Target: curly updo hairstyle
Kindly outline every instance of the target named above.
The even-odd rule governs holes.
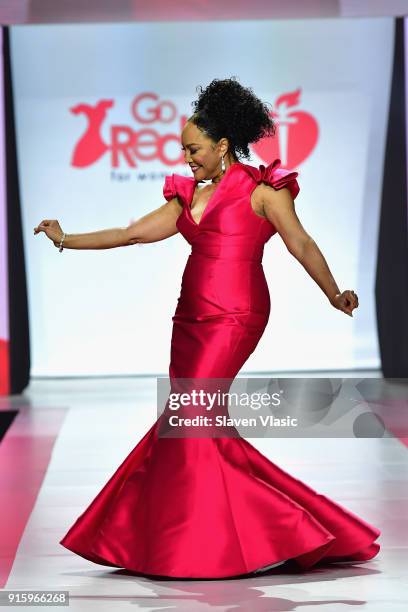
[[[205,89],[198,85],[196,89],[200,94],[197,100],[191,103],[195,113],[188,119],[204,132],[207,136],[216,141],[224,137],[228,139],[231,152],[237,160],[241,154],[245,159],[250,159],[250,151],[248,145],[257,141],[266,136],[274,136],[276,129],[275,124],[271,117],[266,103],[262,102],[253,92],[251,88],[242,86],[234,76],[229,79],[213,79]]]

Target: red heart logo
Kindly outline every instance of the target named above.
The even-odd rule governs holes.
[[[289,108],[298,104],[300,89],[295,92],[285,94],[278,99],[275,106],[277,110],[271,113],[276,125],[276,132],[274,136],[267,136],[252,144],[251,148],[264,163],[268,165],[278,158],[282,161],[281,167],[288,169],[297,168],[311,154],[317,143],[319,131],[317,122],[311,114],[304,111],[297,110],[288,112]]]

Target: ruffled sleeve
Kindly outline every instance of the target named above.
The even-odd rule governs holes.
[[[166,200],[168,201],[177,196],[182,206],[188,206],[192,198],[196,183],[193,177],[187,177],[175,174],[165,176],[165,180],[163,188],[163,194]]]
[[[177,192],[175,187],[174,174],[170,175],[165,176],[165,182],[163,188],[163,194],[166,200],[168,201],[177,196]]]
[[[279,168],[281,160],[277,158],[270,164],[265,167],[262,163],[259,167],[259,169],[253,168],[253,172],[251,174],[258,184],[265,183],[278,190],[284,187],[288,188],[294,200],[296,198],[300,190],[297,180],[298,172]]]

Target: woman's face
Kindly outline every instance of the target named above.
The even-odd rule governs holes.
[[[217,143],[208,137],[193,123],[188,121],[185,125],[181,135],[182,149],[184,151],[185,161],[189,165],[192,170],[194,177],[197,181],[208,180],[213,178],[220,174],[221,170],[221,158],[224,154],[227,167],[230,156],[227,153],[228,147],[228,143],[227,139],[223,138]]]

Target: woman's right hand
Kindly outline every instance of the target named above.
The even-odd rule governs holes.
[[[52,240],[55,246],[59,246],[61,240],[63,235],[63,231],[58,221],[56,220],[43,220],[38,226],[34,228],[34,235],[35,235],[43,231],[51,241]]]
[[[352,312],[354,308],[358,308],[359,303],[358,301],[358,297],[353,290],[347,290],[335,295],[331,302],[334,307],[344,312],[350,316],[353,316]]]

